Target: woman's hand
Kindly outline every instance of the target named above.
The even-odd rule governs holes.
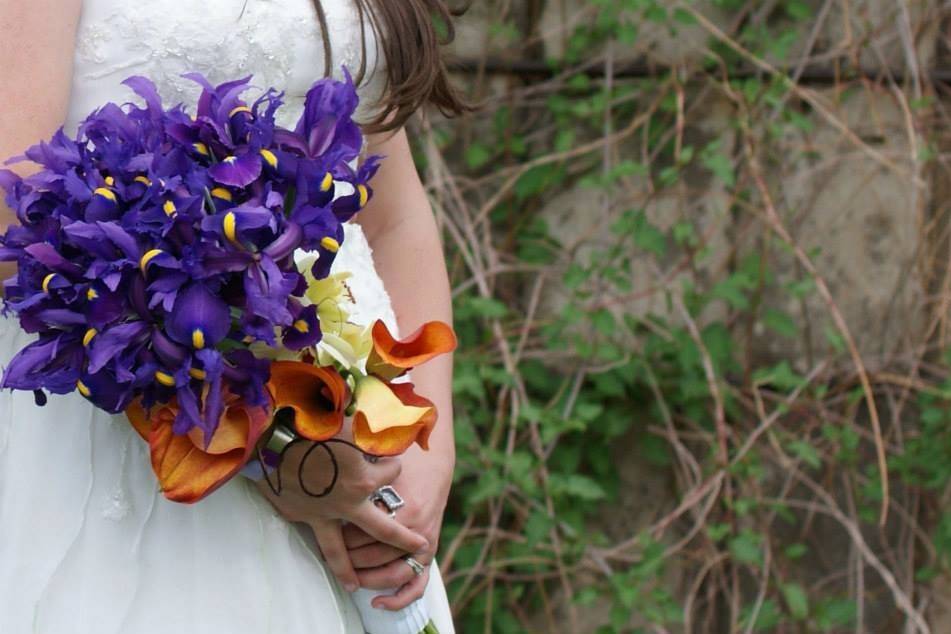
[[[412,556],[427,568],[419,577],[403,559],[406,553],[376,538],[358,525],[350,524],[343,527],[343,536],[352,566],[356,571],[361,587],[377,590],[400,589],[392,596],[382,595],[373,600],[373,606],[379,609],[400,610],[423,596],[429,580],[429,568],[435,557],[451,479],[452,465],[431,454],[424,454],[413,448],[404,458],[404,472],[391,483],[407,504],[396,512],[396,520],[427,539],[429,545]]]
[[[329,567],[347,591],[355,591],[359,586],[359,578],[352,565],[342,534],[342,521],[359,526],[376,541],[402,553],[429,551],[429,544],[426,538],[395,520],[369,500],[370,495],[380,487],[394,482],[401,473],[401,461],[396,458],[382,459],[375,463],[368,462],[359,451],[341,443],[331,443],[325,446],[332,452],[338,468],[337,479],[329,493],[318,498],[307,493],[320,493],[331,483],[334,467],[328,452],[308,442],[298,442],[288,449],[280,466],[281,494],[276,496],[265,482],[260,483],[260,488],[275,508],[288,520],[307,523],[313,531],[323,556]],[[300,479],[298,475],[302,460],[305,464]],[[271,474],[272,483],[278,474]]]

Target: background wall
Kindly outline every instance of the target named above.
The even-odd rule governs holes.
[[[462,632],[951,632],[951,514],[944,510],[951,491],[951,388],[947,357],[951,276],[948,227],[949,3],[936,0],[481,0],[460,22],[454,50],[459,81],[483,108],[454,123],[434,117],[418,125],[416,151],[445,234],[463,344],[457,371],[458,478],[441,547]]]

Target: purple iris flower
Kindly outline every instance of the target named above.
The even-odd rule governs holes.
[[[116,414],[122,412],[134,398],[134,389],[133,385],[119,381],[110,369],[104,369],[94,374],[83,373],[77,383],[79,391],[98,407],[110,413]]]
[[[73,333],[58,332],[52,329],[41,335],[39,339],[22,349],[11,361],[0,384],[4,388],[8,388],[32,391],[42,389],[58,394],[70,393],[76,389],[82,366],[84,354],[81,340]]]
[[[300,350],[314,345],[320,341],[322,337],[316,305],[309,305],[298,308],[292,324],[283,330],[282,342],[285,347],[291,350]]]
[[[17,275],[4,282],[4,311],[16,314],[23,329],[38,336],[5,367],[0,387],[65,394],[76,389],[100,409],[118,413],[138,398],[145,407],[175,399],[180,407],[175,434],[199,427],[210,440],[220,419],[226,389],[255,405],[268,406],[269,360],[255,357],[247,345],[257,341],[303,350],[322,337],[317,309],[301,302],[307,286],[293,259],[298,248],[320,253],[314,275],[325,277],[344,237],[343,224],[366,205],[372,193],[369,183],[379,164],[371,157],[358,170],[351,167],[363,148],[363,138],[353,118],[358,99],[352,81],[319,80],[308,93],[303,113],[293,131],[276,124],[283,94],[270,88],[250,103],[242,99],[251,86],[250,77],[214,85],[198,74],[187,75],[203,89],[193,118],[183,105],[165,106],[154,84],[142,76],[123,82],[138,95],[141,103],[103,104],[81,124],[74,139],[62,130],[11,160],[35,162],[40,168],[25,178],[0,169],[0,186],[18,221],[0,236],[0,261],[17,262]]]
[[[333,164],[349,162],[357,157],[362,149],[363,137],[359,128],[352,118],[358,104],[358,100],[351,76],[345,69],[345,80],[343,84],[330,79],[323,79],[316,82],[307,94],[303,112],[294,131],[298,137],[305,142],[308,157],[323,157],[326,162]]]

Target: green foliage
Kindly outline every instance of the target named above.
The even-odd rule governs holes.
[[[814,161],[821,157],[813,141],[819,119],[783,74],[729,72],[750,67],[749,55],[780,67],[795,65],[816,16],[816,2],[781,0],[750,12],[746,0],[711,0],[721,15],[738,15],[731,45],[711,36],[702,46],[704,56],[652,77],[603,80],[605,43],[634,48],[660,31],[678,37],[705,31],[687,4],[652,0],[595,0],[565,26],[560,53],[547,61],[555,76],[519,99],[518,86],[471,119],[436,127],[432,144],[451,159],[464,200],[483,215],[454,214],[446,243],[456,289],[455,316],[461,343],[454,382],[458,456],[454,490],[442,543],[453,544],[450,589],[461,632],[567,631],[573,609],[602,634],[684,629],[687,616],[696,632],[851,632],[858,618],[854,584],[840,572],[856,565],[847,534],[832,520],[818,486],[868,535],[890,535],[908,519],[893,512],[885,534],[876,532],[884,494],[863,392],[846,341],[792,246],[770,229],[764,197],[754,178],[785,160]],[[898,434],[885,430],[893,500],[920,495],[926,510],[951,481],[951,380],[936,379],[924,389],[877,399],[886,425],[893,405],[909,424]],[[932,541],[912,562],[922,583],[945,573],[951,561],[951,513],[932,508],[919,524]],[[489,28],[493,43],[511,52],[537,32],[509,18]],[[892,611],[890,592],[866,568],[865,594]],[[778,194],[770,202],[796,234],[804,215]],[[727,123],[706,125],[707,98],[726,101]],[[931,97],[909,104],[912,112],[928,112]],[[926,365],[937,376],[948,368],[947,360]],[[802,246],[811,262],[821,261],[821,252]],[[747,142],[759,158],[754,172]]]

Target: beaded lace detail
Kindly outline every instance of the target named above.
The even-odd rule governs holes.
[[[302,108],[304,95],[311,85],[324,74],[325,66],[323,39],[313,0],[150,0],[146,2],[103,0],[85,0],[76,45],[73,95],[68,123],[72,126],[105,101],[126,101],[132,94],[119,83],[130,75],[143,75],[153,80],[168,103],[193,103],[199,88],[181,75],[197,70],[216,83],[254,74],[254,85],[260,88],[274,87],[286,92],[281,124],[293,124]],[[328,22],[333,56],[331,68],[338,77],[345,65],[355,76],[360,69],[364,50],[360,15],[351,0],[322,0]],[[381,74],[376,70],[376,42],[369,24],[365,28],[368,80],[361,88],[363,100],[359,117],[365,119],[379,90]]]

